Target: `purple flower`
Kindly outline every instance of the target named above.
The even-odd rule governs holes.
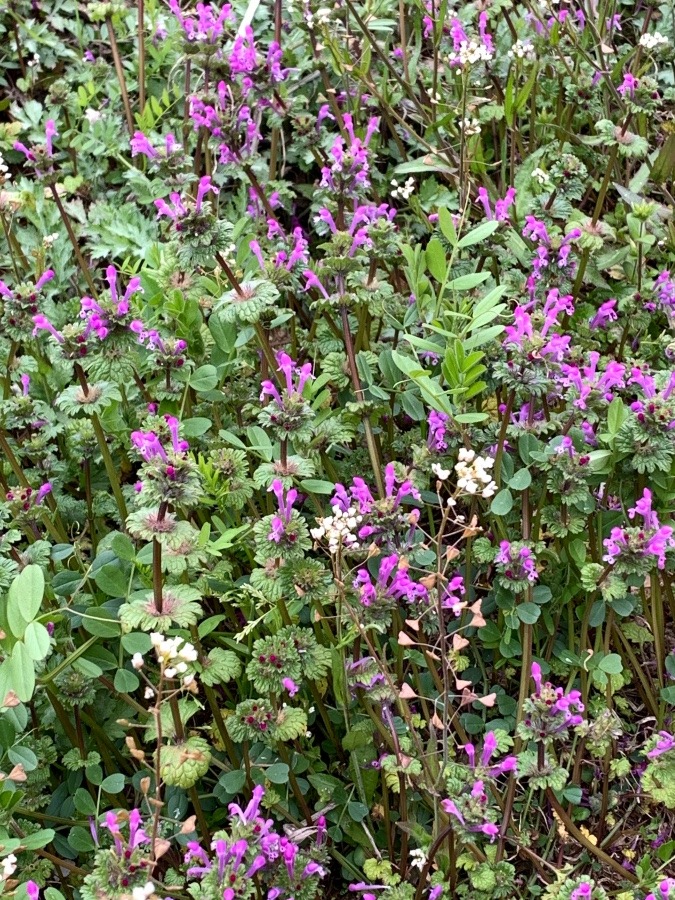
[[[290,489],[287,493],[280,479],[275,479],[272,484],[269,490],[274,492],[278,502],[279,508],[279,514],[272,517],[271,529],[268,535],[268,540],[280,543],[286,536],[292,540],[296,537],[292,533],[286,531],[292,520],[293,512],[293,505],[297,499],[298,493],[296,489]]]
[[[298,685],[290,678],[282,678],[282,684],[284,688],[289,694],[289,696],[293,697],[298,693],[299,689]]]
[[[501,222],[508,220],[509,216],[509,210],[515,201],[516,191],[513,187],[508,188],[504,198],[496,201],[495,207],[493,212],[487,191],[484,187],[478,187],[478,198],[484,210],[487,220],[494,220]]]
[[[177,0],[169,0],[169,7],[180,23],[183,29],[186,41],[193,43],[217,44],[223,36],[225,23],[234,18],[232,8],[229,3],[224,4],[220,10],[212,4],[196,3],[195,14],[182,12]]]
[[[130,141],[131,152],[132,158],[140,154],[145,156],[150,159],[156,159],[159,155],[156,149],[152,146],[144,133],[140,131],[136,131]]]
[[[520,581],[527,580],[532,583],[538,579],[538,574],[536,568],[536,560],[532,551],[529,547],[503,540],[500,544],[500,548],[494,562],[504,567],[504,576],[513,581]]]
[[[294,362],[288,354],[282,351],[276,354],[276,358],[279,372],[283,374],[285,383],[285,396],[289,398],[300,397],[308,381],[313,378],[311,363],[307,363],[300,367]],[[274,384],[271,380],[266,380],[261,383],[261,401],[267,396],[271,397],[280,408],[284,409],[284,399]]]
[[[639,80],[630,72],[625,72],[622,83],[617,89],[618,93],[625,98],[627,95],[631,101],[634,97],[636,88],[639,86]]]
[[[41,314],[33,316],[34,327],[31,335],[36,336],[40,330],[45,330],[55,338],[59,344],[63,344],[65,340],[62,334],[56,330],[47,317]]]
[[[654,759],[674,749],[675,749],[675,737],[664,731],[659,731],[659,739],[655,747],[646,754],[649,759]]]
[[[616,299],[609,299],[600,306],[594,317],[589,321],[590,329],[603,328],[613,321],[616,321],[618,317],[615,308],[617,303]]]
[[[444,413],[433,410],[429,413],[428,420],[428,430],[427,447],[432,452],[441,453],[447,450],[446,433],[446,426],[450,417]]]
[[[402,564],[401,560],[397,554],[393,554],[382,559],[375,585],[370,574],[366,568],[360,568],[353,582],[353,587],[358,591],[361,604],[366,607],[374,605],[378,600],[385,599],[395,600],[404,599],[409,603],[416,602],[426,602],[428,598],[428,591],[424,586],[415,582],[409,577],[407,567]]]
[[[46,122],[45,133],[45,139],[47,154],[51,157],[53,154],[53,138],[58,136],[58,134],[54,120],[50,119]]]

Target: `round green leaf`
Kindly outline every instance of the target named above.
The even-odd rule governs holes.
[[[244,770],[237,769],[223,775],[219,780],[219,784],[230,794],[236,794],[243,788],[246,782],[246,774]]]
[[[50,649],[51,643],[50,637],[46,627],[39,622],[33,620],[26,628],[23,639],[27,651],[30,657],[35,661],[39,661],[45,658],[48,654]]]
[[[265,769],[265,778],[274,784],[288,784],[289,766],[285,763],[276,763]]]
[[[125,779],[123,774],[115,773],[105,778],[101,783],[101,789],[107,793],[114,795],[120,793],[124,788]]]
[[[518,470],[509,481],[509,485],[513,490],[522,491],[526,489],[531,485],[532,479],[530,472],[527,468],[523,468]]]
[[[137,675],[132,671],[125,669],[119,669],[116,673],[114,679],[114,686],[117,691],[124,693],[131,693],[139,687],[140,681]]]
[[[493,514],[499,516],[507,515],[511,510],[513,506],[513,498],[509,489],[505,488],[497,493],[497,495],[493,498],[490,509]]]

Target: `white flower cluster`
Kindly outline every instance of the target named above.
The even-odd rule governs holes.
[[[155,894],[155,888],[152,882],[147,882],[144,886],[132,888],[132,900],[147,900]]]
[[[477,456],[472,449],[460,448],[458,455],[458,462],[455,466],[455,472],[458,476],[457,487],[464,492],[471,494],[479,494],[484,498],[492,497],[497,492],[497,485],[492,479],[490,471],[494,464],[494,458]]]
[[[194,681],[194,674],[185,675],[189,663],[195,662],[198,658],[197,651],[194,646],[180,637],[167,638],[159,633],[152,633],[150,637],[152,645],[155,650],[158,661],[163,668],[164,676],[171,679],[177,675],[184,675],[183,685],[187,686]],[[140,670],[143,666],[145,661],[141,653],[135,653],[131,659],[133,669]]]
[[[542,169],[537,167],[532,171],[531,175],[532,179],[536,182],[541,186],[549,185],[551,182],[550,176]]]
[[[11,180],[11,177],[8,173],[8,167],[1,153],[0,154],[0,184],[5,183]]]
[[[669,39],[656,30],[652,34],[646,33],[641,36],[639,40],[639,45],[648,50],[652,50],[669,45]]]
[[[507,55],[512,58],[531,61],[535,59],[536,55],[534,47],[531,41],[527,40],[517,40],[512,46]]]
[[[311,529],[311,535],[316,541],[327,539],[330,554],[336,554],[341,547],[347,549],[354,549],[358,547],[358,539],[355,532],[363,517],[358,513],[354,507],[349,507],[347,511],[343,511],[338,505],[332,507],[333,515],[317,519],[318,527]]]
[[[466,137],[474,135],[480,134],[481,130],[481,124],[479,120],[475,118],[465,118],[461,120],[460,126]]]
[[[458,61],[461,66],[472,65],[480,61],[490,61],[493,55],[485,45],[474,40],[462,41],[458,51],[453,51],[449,57],[450,64],[456,64]]]
[[[421,848],[414,848],[413,850],[409,851],[410,865],[415,868],[422,870],[428,859],[426,852]]]
[[[15,873],[17,866],[17,857],[12,852],[0,860],[0,864],[2,867],[2,872],[1,876],[2,880],[5,880]]]
[[[391,190],[390,194],[392,198],[400,198],[406,200],[414,193],[415,187],[415,182],[413,177],[410,177],[406,180],[404,185],[400,185],[396,179],[392,179],[390,183],[393,189]]]

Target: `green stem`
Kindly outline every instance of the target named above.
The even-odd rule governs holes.
[[[126,504],[123,496],[114,462],[110,453],[102,426],[98,416],[94,413],[91,418],[92,424],[110,483],[113,494],[120,514],[122,528],[124,531],[126,527],[127,511]]]
[[[134,123],[121,59],[112,21],[109,17],[104,21],[106,21],[107,30],[116,73],[120,88],[121,96],[130,137],[134,134]]]
[[[343,338],[349,365],[351,379],[357,402],[363,404],[364,396],[360,382],[352,337],[349,322],[349,314],[346,306],[342,305],[340,309],[343,332]],[[380,497],[384,499],[385,491],[380,461],[372,425],[368,416],[364,414],[363,421],[364,429],[368,451],[378,491]]]
[[[79,267],[91,292],[94,299],[96,299],[97,294],[94,282],[89,269],[82,254],[68,215],[58,194],[55,184],[50,184],[50,189],[74,251]]]

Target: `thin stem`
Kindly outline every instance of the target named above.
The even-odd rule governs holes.
[[[132,113],[121,59],[111,18],[109,16],[106,20],[107,30],[116,73],[120,88],[121,96],[130,137],[134,134],[134,122]]]
[[[105,434],[98,416],[94,413],[91,418],[92,424],[103,461],[110,483],[113,494],[121,517],[121,523],[123,530],[126,528],[126,521],[128,513],[118,477],[118,474],[107,444]]]
[[[114,462],[112,459],[101,423],[96,413],[92,413],[91,420],[98,444],[122,521],[122,528],[125,528],[126,519],[128,514]],[[89,388],[85,374],[79,363],[75,363],[74,368],[85,397],[89,396]]]
[[[343,329],[343,338],[347,355],[351,378],[357,402],[363,403],[364,397],[359,378],[353,341],[350,328],[348,308],[342,304],[341,309],[341,318]],[[363,415],[363,423],[369,455],[379,495],[383,499],[385,492],[380,461],[371,422],[367,415]]]
[[[547,787],[546,795],[551,805],[559,817],[561,822],[570,835],[590,853],[603,863],[610,867],[622,877],[636,885],[639,881],[637,876],[625,868],[581,832],[568,816],[566,811],[558,801],[551,789]]]
[[[145,106],[145,47],[144,4],[144,0],[137,0],[137,11],[138,59],[139,105],[140,113],[143,113]]]
[[[80,269],[94,298],[98,296],[92,276],[79,247],[78,242],[67,214],[60,198],[55,184],[50,184],[49,186],[54,200],[56,204],[67,232],[77,260]]]

